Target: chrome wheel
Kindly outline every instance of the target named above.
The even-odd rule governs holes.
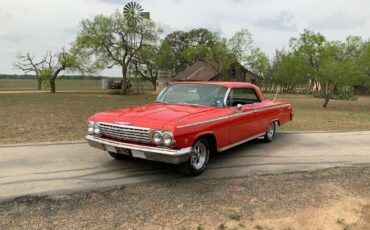
[[[183,173],[188,176],[195,176],[199,175],[206,169],[211,149],[210,143],[208,139],[204,137],[202,137],[197,139],[194,143],[192,147],[192,150],[189,157],[187,161],[179,165],[179,170]]]
[[[271,139],[272,139],[275,133],[275,127],[274,123],[272,123],[268,126],[267,133],[267,137]]]
[[[275,130],[276,126],[275,127],[275,122],[271,122],[268,126],[264,136],[264,142],[271,142],[274,138],[275,134]]]
[[[203,143],[198,141],[193,147],[191,155],[191,165],[197,170],[201,169],[204,165],[206,161],[207,157],[207,147]]]

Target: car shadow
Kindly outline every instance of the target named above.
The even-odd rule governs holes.
[[[117,160],[113,159],[105,162],[101,165],[105,168],[114,168],[121,171],[123,178],[133,177],[138,176],[152,176],[156,174],[167,175],[171,175],[177,177],[183,177],[178,171],[177,165],[175,165],[136,158],[129,158],[122,161]],[[260,146],[267,145],[261,140],[255,139],[232,148],[222,152],[214,153],[211,156],[209,162],[210,165],[218,161],[221,161],[225,158],[232,159],[230,158],[247,157],[252,157],[256,155],[249,155],[247,150],[257,148]],[[260,157],[270,157],[267,155],[257,155]],[[109,155],[106,156],[109,157]]]

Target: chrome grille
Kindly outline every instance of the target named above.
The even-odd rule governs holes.
[[[104,123],[99,123],[100,131],[101,129],[102,134],[108,137],[125,141],[129,141],[143,143],[150,143],[150,136],[149,138],[150,129],[144,128],[127,126],[123,125],[119,125]]]

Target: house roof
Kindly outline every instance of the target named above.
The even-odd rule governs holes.
[[[255,85],[250,83],[244,82],[234,82],[216,81],[180,81],[178,82],[174,82],[170,83],[171,85],[174,84],[198,84],[215,85],[220,85],[224,86],[228,88],[235,87],[255,87]]]
[[[216,72],[210,65],[203,62],[197,61],[199,62],[196,62],[192,65],[187,67],[184,71],[181,72],[173,78],[173,81],[206,81],[210,80],[217,75]]]
[[[212,67],[212,63],[207,63],[199,61],[198,61],[193,64],[193,65],[189,66],[183,71],[176,75],[172,80],[175,81],[208,81],[217,76],[216,70]],[[258,78],[262,78],[261,77],[253,73],[247,69],[242,65],[238,63],[235,64],[239,65],[245,72],[247,72]]]

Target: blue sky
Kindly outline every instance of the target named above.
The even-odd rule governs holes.
[[[349,34],[362,36],[366,39],[370,38],[370,0],[335,1],[329,0],[324,1],[310,0],[261,0],[257,1],[245,0],[141,0],[140,2],[146,11],[150,11],[152,19],[160,25],[166,33],[176,30],[186,30],[197,27],[205,27],[218,32],[228,37],[242,28],[247,28],[253,35],[255,44],[268,54],[272,54],[276,48],[281,48],[287,45],[290,37],[299,35],[305,27],[323,33],[328,39],[343,39]],[[91,18],[98,14],[111,14],[117,9],[121,9],[129,1],[107,0],[0,0],[0,73],[21,73],[11,68],[17,54],[29,52],[40,58],[45,51],[56,51],[64,46],[68,47],[76,35],[79,23],[82,19]],[[109,75],[116,75],[116,70],[103,73]]]

